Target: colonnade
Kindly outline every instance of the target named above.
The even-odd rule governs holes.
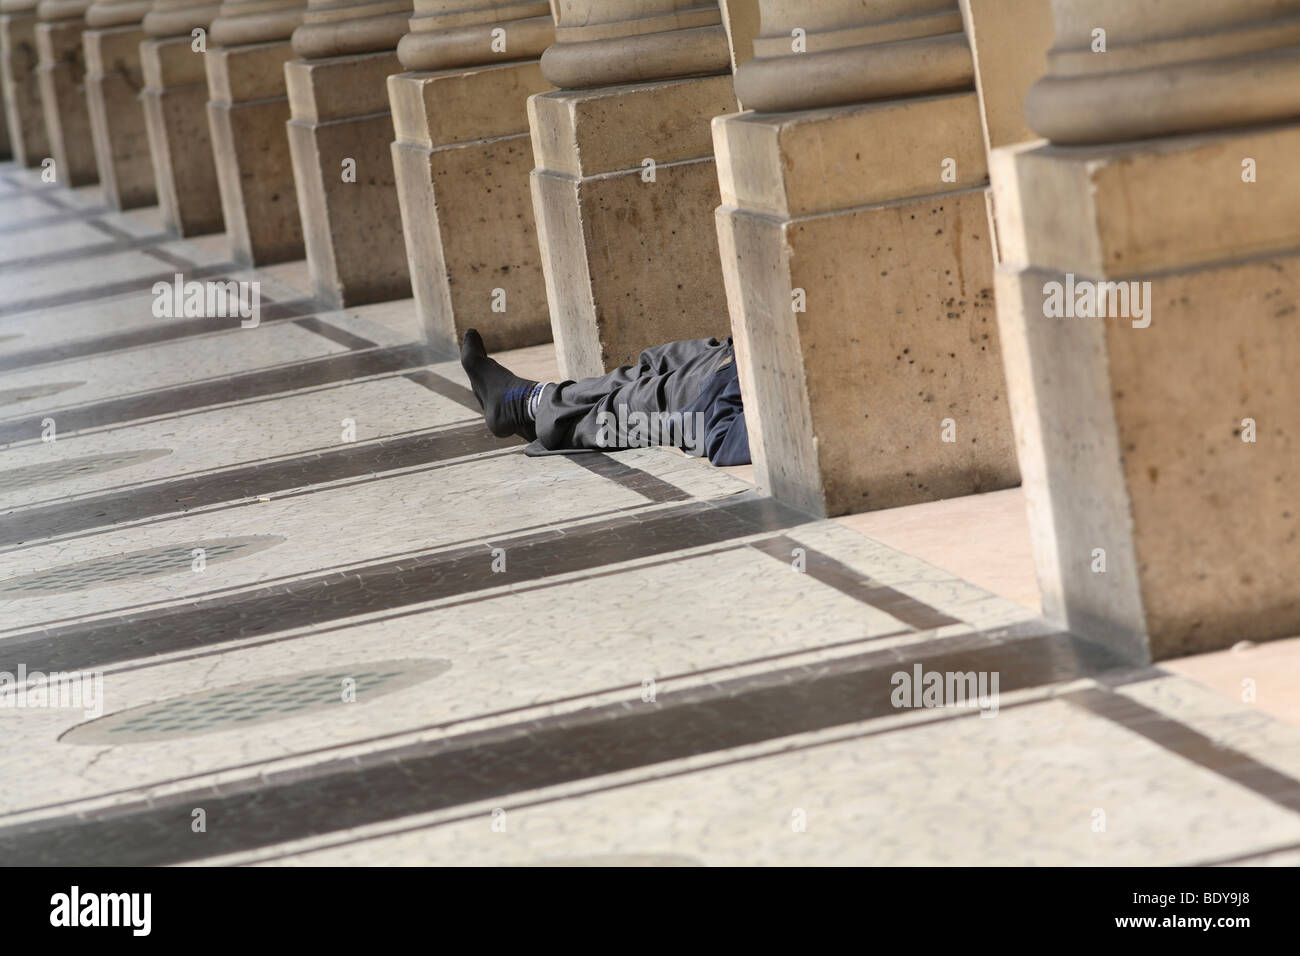
[[[53,164],[62,185],[101,184],[106,204],[121,209],[156,203],[173,234],[225,233],[232,261],[256,266],[306,257],[316,298],[334,308],[411,296],[430,343],[448,349],[473,325],[495,350],[552,342],[564,377],[598,374],[667,339],[734,335],[758,484],[775,498],[821,516],[880,509],[1024,485],[1047,616],[1145,660],[1300,632],[1299,377],[1296,345],[1300,218],[1300,0],[820,0],[227,0],[0,0],[0,76],[7,148],[25,166]]]

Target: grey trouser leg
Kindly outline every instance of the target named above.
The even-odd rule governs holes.
[[[618,419],[621,408],[624,421],[630,413],[654,414],[679,412],[698,397],[708,379],[733,353],[732,345],[712,338],[672,342],[642,351],[637,366],[624,366],[598,377],[560,383],[547,388],[538,405],[535,424],[539,442],[548,450],[610,448],[606,443],[611,431],[601,425]],[[611,447],[627,447],[616,443]]]

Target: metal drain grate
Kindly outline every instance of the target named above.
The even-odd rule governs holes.
[[[59,738],[66,743],[106,745],[140,743],[246,727],[341,706],[362,706],[376,697],[390,694],[438,676],[451,669],[451,662],[443,658],[380,661],[228,686],[121,711],[76,726]],[[344,702],[346,680],[351,680],[356,703]]]
[[[48,462],[0,471],[0,493],[43,484],[67,480],[91,474],[106,472],[148,462],[171,454],[171,449],[149,449],[138,451],[112,453]]]
[[[63,391],[79,387],[87,383],[79,381],[76,382],[53,383],[6,389],[0,389],[0,406],[22,402],[57,394]]]
[[[203,548],[205,565],[245,557],[284,541],[283,537],[276,535],[256,535],[230,538],[205,540],[154,548],[59,566],[26,575],[0,580],[0,600],[11,600],[48,594],[77,591],[167,574],[192,573],[193,550]]]

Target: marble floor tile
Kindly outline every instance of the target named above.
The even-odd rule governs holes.
[[[215,657],[199,657],[140,669],[111,669],[106,675],[103,700],[105,714],[251,681],[315,670],[320,665],[357,669],[371,660],[447,660],[452,665],[443,678],[382,699],[371,707],[342,705],[308,715],[290,715],[252,736],[239,726],[205,735],[133,743],[103,753],[97,742],[53,748],[57,759],[20,775],[2,774],[11,787],[0,786],[0,809],[21,809],[37,772],[45,798],[84,799],[126,777],[138,778],[145,767],[159,780],[195,773],[214,772],[231,763],[284,758],[302,750],[332,748],[370,737],[441,727],[424,735],[442,736],[611,700],[640,700],[649,680],[659,694],[715,679],[750,660],[765,661],[768,668],[829,648],[832,656],[895,644],[916,632],[879,610],[823,586],[746,547],[679,560],[636,564],[595,579],[584,578],[518,592],[504,586],[478,603],[444,602],[440,608],[258,644]],[[31,715],[24,741],[13,741],[2,759],[35,768],[35,754],[50,753],[53,741],[82,721],[85,713],[53,710]],[[752,606],[739,609],[732,629],[716,633],[717,586],[762,585]],[[675,609],[672,631],[661,626],[666,603]]]
[[[271,398],[86,434],[74,434],[50,444],[36,440],[0,452],[0,508],[31,506],[36,503],[99,494],[121,488],[314,452],[320,453],[350,445],[475,420],[464,406],[397,375]],[[160,450],[167,454],[134,465],[13,487],[6,480],[14,471],[139,450]]]
[[[174,572],[135,582],[68,591],[59,598],[60,621],[110,613],[116,609],[181,602],[215,590],[289,579],[325,568],[360,566],[388,555],[422,551],[490,537],[504,540],[525,529],[547,526],[597,513],[643,506],[647,499],[560,457],[542,459],[520,468],[520,453],[490,455],[441,468],[433,475],[418,471],[357,480],[310,494],[243,498],[241,507],[181,515],[163,523],[109,530],[96,535],[43,544],[38,542],[0,555],[0,634],[24,630],[51,619],[45,602],[4,599],[5,582],[13,577],[54,572],[70,564],[114,560],[116,556],[143,550],[268,532],[285,539],[272,553],[254,555],[195,573],[187,559],[178,561]],[[404,518],[398,525],[375,522],[369,510],[381,507],[399,508]],[[490,549],[484,549],[484,564],[491,564]]]
[[[1261,849],[1300,837],[1300,819],[1254,794],[1177,758],[1139,736],[1059,702],[1044,702],[1001,713],[991,721],[969,716],[873,735],[865,725],[860,736],[676,775],[665,765],[648,779],[603,787],[588,780],[590,793],[551,800],[520,794],[496,807],[466,807],[453,820],[396,835],[352,842],[336,837],[337,846],[276,861],[314,865],[432,864],[525,865],[598,858],[607,863],[644,854],[684,857],[703,865],[1176,865],[1196,863],[1232,850]]]
[[[113,239],[101,230],[78,220],[71,220],[43,228],[29,230],[21,243],[8,243],[0,256],[0,268],[8,267],[12,262],[38,260],[43,256],[94,250],[113,244]]]
[[[142,279],[164,273],[168,267],[146,253],[133,250],[108,254],[96,263],[96,271],[79,273],[62,263],[27,268],[20,276],[12,273],[0,273],[0,311],[28,311],[44,305],[47,301],[72,292],[83,292],[105,284],[104,276],[111,276],[114,283]]]
[[[9,372],[0,377],[0,388],[39,386],[49,382],[83,381],[87,384],[75,392],[59,394],[57,404],[24,403],[6,408],[5,418],[32,412],[49,412],[57,419],[58,406],[89,402],[235,374],[239,372],[349,351],[345,346],[288,322],[265,326],[168,342],[142,349],[118,351],[91,358],[85,358]],[[213,349],[213,337],[219,338],[221,348]]]

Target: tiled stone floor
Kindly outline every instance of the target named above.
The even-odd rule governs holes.
[[[222,236],[180,242],[163,234],[156,210],[106,213],[95,188],[69,192],[10,165],[0,167],[0,673],[55,673],[102,676],[102,697],[61,706],[0,706],[0,858],[10,863],[307,864],[1289,864],[1300,854],[1300,638],[1137,670],[1042,621],[1018,490],[821,522],[767,502],[748,468],[717,470],[667,449],[532,460],[484,431],[456,360],[425,349],[410,301],[328,312],[311,302],[304,262],[246,271],[226,261]],[[175,276],[261,282],[264,321],[252,330],[231,320],[155,318],[151,286]],[[980,707],[899,708],[891,698],[897,674],[927,672],[997,675],[999,692]],[[552,378],[555,353],[544,345],[508,357],[522,374]]]

